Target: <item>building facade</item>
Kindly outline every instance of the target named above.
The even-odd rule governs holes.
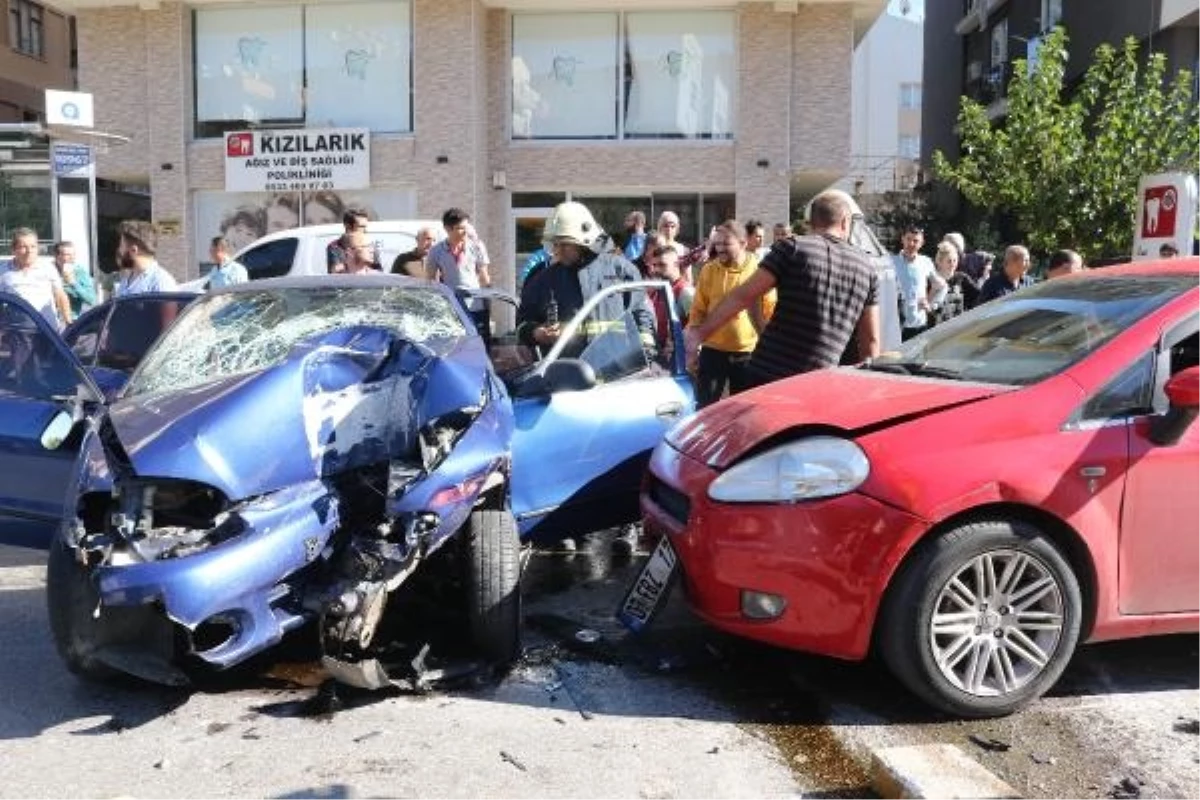
[[[925,55],[922,164],[930,165],[934,149],[944,151],[952,160],[958,157],[958,142],[954,132],[961,97],[965,95],[986,105],[992,118],[1001,117],[1007,112],[1006,91],[1014,59],[1035,57],[1039,38],[1058,24],[1066,28],[1070,56],[1065,79],[1069,86],[1086,72],[1096,47],[1105,42],[1118,47],[1128,36],[1140,41],[1142,52],[1162,52],[1167,58],[1169,74],[1185,67],[1197,75],[1198,25],[1199,12],[1195,0],[968,0],[947,0],[927,3],[924,37]]]
[[[901,12],[894,3],[877,21],[856,48],[853,61],[850,170],[839,186],[863,199],[893,191],[911,190],[916,181],[920,162],[923,50],[922,24],[919,16],[908,8]]]
[[[63,12],[32,0],[5,0],[0,18],[0,258],[8,254],[12,229],[31,226],[44,237],[52,236],[51,184],[48,143],[32,134],[45,119],[45,89],[71,90],[74,86],[74,56],[72,19]]]
[[[0,123],[41,122],[44,118],[44,90],[49,89],[71,90],[74,86],[72,19],[62,11],[32,0],[5,0],[5,14],[0,20]]]
[[[512,287],[520,254],[536,247],[547,210],[567,196],[589,203],[606,227],[618,226],[629,209],[678,211],[688,239],[696,241],[719,219],[732,214],[782,222],[792,202],[833,183],[848,171],[851,60],[855,43],[878,17],[884,0],[825,2],[570,0],[368,0],[262,3],[79,0],[60,3],[77,14],[80,89],[94,94],[97,127],[130,137],[130,144],[97,155],[98,176],[122,184],[147,186],[160,230],[160,259],[182,279],[198,274],[208,238],[222,232],[239,243],[273,228],[338,219],[345,205],[365,206],[376,217],[437,218],[451,205],[467,209],[488,244],[498,285]],[[310,151],[354,141],[369,152],[369,165],[346,166],[353,158]],[[245,155],[266,136],[273,153],[256,175]],[[311,152],[276,152],[288,140]]]

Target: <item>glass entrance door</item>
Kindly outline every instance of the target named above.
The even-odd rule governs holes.
[[[525,267],[529,259],[542,245],[542,240],[545,223],[553,213],[553,207],[513,208],[511,214],[514,246],[512,250],[515,259],[514,272],[515,279],[514,284],[515,292],[519,294],[524,281]]]

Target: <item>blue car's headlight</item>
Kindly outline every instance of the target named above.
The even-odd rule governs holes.
[[[852,491],[862,484],[869,474],[869,462],[861,448],[852,441],[836,437],[814,436],[778,446],[736,465],[722,474],[709,485],[708,494],[712,500],[735,503],[784,503],[839,495]]]

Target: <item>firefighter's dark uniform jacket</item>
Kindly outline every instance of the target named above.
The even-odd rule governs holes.
[[[517,332],[521,342],[534,347],[533,330],[547,322],[551,305],[556,303],[558,321],[563,325],[570,321],[587,300],[604,288],[641,279],[637,269],[619,254],[605,253],[593,256],[581,267],[569,267],[554,263],[537,271],[524,285],[517,313]],[[655,346],[655,320],[652,308],[643,290],[615,293],[600,302],[577,332],[575,339],[563,354],[569,356],[577,355],[593,338],[617,326],[625,327],[625,310],[630,310],[642,346],[649,357],[653,357]]]

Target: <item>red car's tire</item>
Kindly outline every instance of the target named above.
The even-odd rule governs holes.
[[[919,547],[901,569],[888,593],[879,622],[879,640],[884,661],[905,686],[931,705],[956,716],[981,718],[1008,715],[1039,697],[1057,681],[1075,649],[1081,628],[1082,599],[1078,581],[1071,567],[1056,545],[1036,528],[1025,522],[996,520],[964,524]]]

